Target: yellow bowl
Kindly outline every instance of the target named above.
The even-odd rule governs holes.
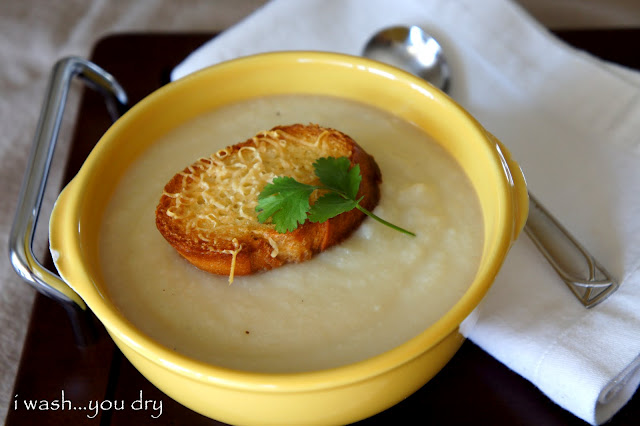
[[[464,110],[443,93],[419,79],[391,67],[358,57],[316,52],[284,52],[252,56],[219,64],[161,88],[136,105],[110,128],[90,155],[78,174],[60,195],[51,217],[50,238],[57,269],[63,278],[103,323],[117,345],[137,369],[166,394],[195,411],[219,420],[236,424],[344,424],[371,416],[397,403],[421,387],[447,363],[464,341],[458,327],[481,301],[491,285],[511,245],[521,231],[527,216],[528,198],[523,175],[504,147]],[[144,334],[124,318],[109,299],[99,274],[98,238],[102,213],[119,179],[130,164],[162,135],[190,119],[219,106],[244,99],[274,94],[310,94],[333,95],[382,108],[423,128],[453,155],[468,175],[479,197],[483,215],[485,240],[477,278],[454,306],[434,324],[417,336],[393,349],[361,362],[321,371],[284,374],[259,373],[234,370],[204,363],[173,352]]]

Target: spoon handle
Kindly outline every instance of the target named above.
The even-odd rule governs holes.
[[[618,288],[619,284],[611,276],[597,261],[530,193],[530,209],[528,218],[524,229],[529,236],[561,278],[585,307],[590,308],[603,301]]]

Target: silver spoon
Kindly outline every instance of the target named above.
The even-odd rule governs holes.
[[[425,32],[420,27],[414,26],[409,27],[397,26],[384,29],[374,35],[365,46],[363,56],[404,69],[420,77],[446,92],[449,87],[450,71],[441,47],[437,40]]]
[[[558,274],[584,306],[588,308],[595,306],[615,291],[619,285],[591,254],[529,193],[530,201],[530,211],[525,227],[525,231]],[[375,34],[367,43],[362,53],[365,57],[389,64],[418,76],[445,92],[449,90],[451,75],[442,48],[436,39],[417,26],[404,27],[398,26],[384,29]]]

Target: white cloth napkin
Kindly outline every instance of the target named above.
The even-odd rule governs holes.
[[[621,283],[620,289],[606,301],[591,310],[585,309],[557,276],[524,233],[515,244],[495,284],[478,312],[478,321],[467,337],[535,385],[555,402],[591,424],[599,424],[611,418],[632,396],[640,381],[640,78],[638,73],[603,62],[571,48],[556,39],[516,5],[507,0],[307,0],[275,0],[197,50],[173,71],[173,80],[205,66],[244,55],[277,50],[326,50],[358,55],[371,34],[381,28],[396,24],[419,24],[441,41],[453,70],[451,95],[509,147],[523,168],[531,191],[591,252]]]

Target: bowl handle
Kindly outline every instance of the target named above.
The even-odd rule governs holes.
[[[108,73],[93,63],[78,57],[68,57],[58,61],[53,68],[48,85],[40,115],[17,206],[17,210],[9,237],[9,253],[12,266],[20,277],[42,293],[62,303],[69,312],[86,310],[86,306],[80,297],[55,273],[44,267],[36,258],[33,252],[33,239],[46,185],[48,175],[62,120],[67,97],[72,79],[78,77],[91,87],[104,94],[111,117],[114,121],[126,110],[127,95],[118,82]]]
[[[514,215],[515,219],[513,240],[515,241],[525,226],[529,212],[529,196],[524,175],[519,165],[512,157],[508,149],[491,133],[487,132],[488,138],[496,144],[496,148],[505,164],[505,173],[508,173],[508,177],[512,185],[514,197],[514,207],[515,211]]]

